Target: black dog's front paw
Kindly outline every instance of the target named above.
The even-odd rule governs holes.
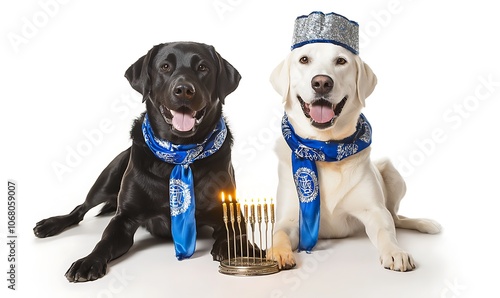
[[[78,223],[78,221],[74,219],[70,214],[65,216],[57,216],[45,219],[37,223],[33,229],[34,233],[37,237],[42,238],[53,236],[58,234],[70,226]]]
[[[227,240],[223,239],[217,239],[214,244],[211,251],[211,255],[213,256],[213,260],[216,261],[221,261],[225,259],[227,259]]]
[[[107,264],[105,260],[90,255],[86,257],[78,260],[73,263],[64,276],[71,282],[79,282],[92,281],[102,277],[106,274]]]

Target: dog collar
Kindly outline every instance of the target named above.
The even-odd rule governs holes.
[[[282,132],[285,139],[292,151],[292,168],[294,180],[300,204],[299,223],[299,250],[304,250],[310,252],[317,243],[319,229],[320,215],[320,192],[318,180],[318,173],[316,165],[316,161],[336,162],[358,153],[367,148],[371,143],[371,126],[363,114],[359,117],[355,133],[349,137],[341,141],[330,141],[326,142],[302,138],[296,134],[288,119],[286,113],[282,120]]]
[[[196,242],[195,198],[193,173],[190,166],[194,161],[208,157],[218,151],[223,144],[227,135],[227,128],[224,119],[221,117],[215,128],[205,140],[199,144],[178,145],[156,137],[151,127],[147,114],[145,114],[142,129],[145,142],[153,154],[162,161],[175,165],[171,173],[169,183],[169,195],[171,222],[171,231],[174,242],[176,257],[180,260],[191,257],[195,250]]]
[[[303,159],[307,159],[313,161],[338,161],[355,154],[367,148],[371,143],[371,137],[372,131],[371,126],[364,115],[360,114],[354,134],[340,141],[320,141],[302,138],[296,134],[294,129],[288,119],[286,113],[282,119],[282,133],[287,143],[297,157]]]

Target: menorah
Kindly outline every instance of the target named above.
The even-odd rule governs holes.
[[[229,206],[229,215],[224,193],[221,193],[223,208],[223,220],[226,228],[228,259],[220,261],[219,272],[224,274],[240,276],[252,276],[273,274],[279,271],[278,266],[276,261],[268,260],[263,254],[263,250],[269,253],[269,248],[272,247],[275,219],[274,204],[271,198],[269,205],[265,198],[262,203],[259,199],[255,205],[253,198],[250,202],[244,199],[243,206],[243,217],[242,219],[241,204],[237,199],[234,204],[231,194],[228,196]],[[257,243],[255,237],[255,232],[258,232],[258,243],[259,251],[257,255],[256,248]],[[242,236],[245,232],[246,229],[247,240],[244,245]],[[237,243],[239,237],[239,248],[240,256],[237,256]],[[247,238],[250,231],[251,233],[251,241]],[[231,245],[233,248],[233,258],[231,255]],[[270,238],[270,245],[268,245],[268,238]],[[261,231],[264,225],[265,231]],[[241,229],[243,224],[245,230]],[[252,254],[249,253],[252,249]],[[231,235],[233,236],[231,241]]]

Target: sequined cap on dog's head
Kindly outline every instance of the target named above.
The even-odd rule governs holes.
[[[332,43],[343,47],[349,50],[355,54],[359,54],[359,24],[348,19],[341,15],[333,13],[324,14],[324,13],[315,11],[307,15],[299,16],[295,21],[294,31],[292,41],[292,45],[291,49],[293,50],[306,44],[313,43]]]

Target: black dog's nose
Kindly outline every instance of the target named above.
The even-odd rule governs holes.
[[[188,83],[181,83],[177,85],[176,85],[173,90],[174,96],[180,99],[192,99],[196,92],[195,88],[192,84]]]
[[[334,82],[333,81],[329,76],[325,75],[315,75],[311,81],[311,87],[314,89],[316,93],[321,94],[325,94],[329,92],[333,89]]]

